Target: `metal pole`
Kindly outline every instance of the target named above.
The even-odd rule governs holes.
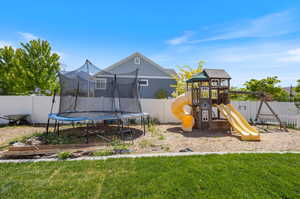
[[[51,115],[53,111],[53,108],[55,101],[56,94],[57,90],[55,88],[53,96],[52,101],[50,112]],[[50,119],[48,115],[48,119],[46,129],[46,133],[47,135],[49,131]]]
[[[86,130],[85,128],[86,133],[85,137],[86,135],[86,143],[88,143],[89,142],[88,137],[88,132],[89,134],[88,129],[88,120],[86,124]]]

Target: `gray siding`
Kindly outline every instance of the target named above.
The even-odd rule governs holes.
[[[111,70],[109,70],[109,72],[116,73],[126,73],[131,72],[137,68],[139,69],[139,76],[159,76],[170,77],[169,75],[164,72],[163,72],[160,70],[155,66],[145,60],[141,57],[141,61],[139,65],[135,64],[134,61],[134,57],[130,59],[125,63],[121,64]]]
[[[168,96],[171,96],[171,94],[175,89],[169,86],[172,84],[175,84],[176,82],[175,80],[169,79],[160,79],[142,78],[148,80],[148,86],[141,86],[140,89],[140,97],[143,98],[155,98],[155,95],[158,90],[163,89],[167,92]],[[95,96],[99,97],[102,96],[106,97],[110,95],[111,92],[111,88],[108,84],[107,87],[105,90],[96,89],[95,94]],[[126,79],[128,79],[128,81],[131,81],[127,78],[123,78],[122,81],[122,82],[126,82]]]
[[[140,94],[141,98],[155,98],[155,96],[156,92],[160,89],[165,89],[168,94],[168,96],[171,96],[171,93],[175,90],[172,86],[171,88],[170,85],[175,84],[176,84],[176,81],[172,79],[148,79],[148,86],[146,87],[141,87],[140,90]],[[142,79],[146,79],[148,78],[144,78]]]

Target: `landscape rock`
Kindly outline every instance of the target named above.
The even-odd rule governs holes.
[[[32,137],[34,138],[30,138],[26,140],[26,144],[31,145],[39,145],[44,144],[43,141],[42,141],[36,137]]]
[[[26,146],[26,144],[21,142],[16,142],[11,145],[14,147],[21,147]]]

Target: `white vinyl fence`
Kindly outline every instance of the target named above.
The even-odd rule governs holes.
[[[47,117],[50,111],[52,99],[52,97],[48,96],[0,96],[0,115],[5,114],[30,114],[32,123],[47,123]],[[172,115],[170,107],[174,99],[141,99],[143,111],[149,113],[151,117],[157,118],[160,122],[165,123],[169,123],[180,122]],[[282,121],[295,124],[300,129],[300,114],[299,110],[295,107],[294,103],[284,102],[269,102],[269,103],[273,109],[278,115]],[[259,101],[231,101],[232,105],[239,111],[250,121],[251,119],[254,120],[259,106]],[[59,97],[57,97],[56,102],[54,106],[53,112],[57,112],[59,104]],[[269,111],[264,104],[262,108],[262,113],[269,113]],[[6,122],[0,119],[0,123]]]

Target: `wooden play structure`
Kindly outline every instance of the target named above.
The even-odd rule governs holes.
[[[193,128],[204,130],[217,130],[228,131],[232,129],[240,134],[242,140],[253,140],[260,141],[260,135],[256,128],[252,127],[248,122],[230,103],[230,94],[247,94],[258,95],[261,100],[258,112],[255,119],[256,123],[259,119],[259,118],[265,115],[261,113],[262,105],[265,104],[272,114],[267,114],[274,117],[282,128],[286,129],[284,125],[268,103],[268,96],[263,93],[253,92],[248,92],[230,91],[230,82],[231,78],[225,70],[221,69],[205,69],[201,72],[194,75],[186,81],[186,88],[187,92],[183,95],[176,98],[171,107],[173,113],[178,119],[182,121],[182,129],[187,132],[192,131]],[[192,109],[191,113],[185,111],[184,105],[189,105]]]
[[[194,128],[198,128],[204,130],[213,130],[218,129],[229,130],[230,126],[227,120],[221,119],[221,115],[219,110],[216,105],[226,104],[230,104],[229,96],[230,82],[231,78],[228,73],[221,69],[205,69],[200,73],[193,76],[193,77],[186,81],[187,85],[187,90],[190,90],[191,94],[192,102],[191,104],[193,116],[195,119],[195,124]]]

